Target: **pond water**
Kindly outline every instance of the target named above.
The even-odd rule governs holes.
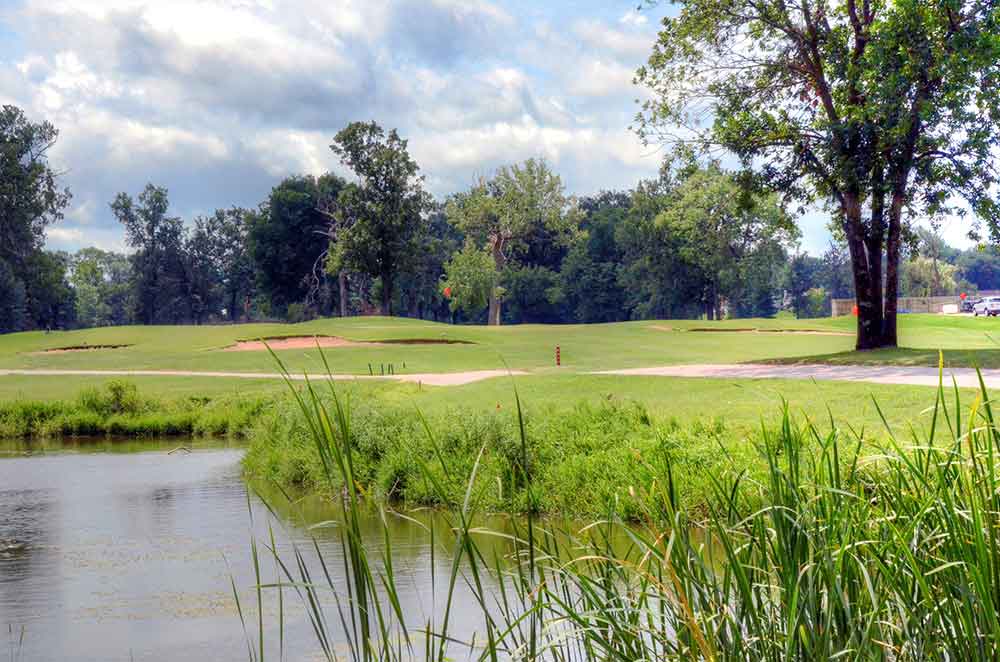
[[[311,540],[315,535],[330,571],[343,573],[340,541],[331,529],[308,530],[309,524],[337,517],[330,503],[312,499],[292,506],[285,502],[272,517],[251,489],[252,524],[248,509],[248,489],[240,473],[241,448],[193,444],[191,452],[172,451],[182,442],[51,443],[40,451],[20,443],[0,443],[0,638],[16,660],[248,660],[247,644],[235,606],[231,581],[235,581],[250,626],[256,623],[250,541],[266,542],[271,522],[282,554],[288,560],[293,544],[300,544],[318,572]],[[419,625],[442,605],[433,606],[432,572],[446,578],[452,562],[438,549],[432,557],[430,537],[422,526],[402,519],[390,519],[395,572],[406,620]],[[284,658],[288,660],[318,659],[314,635],[297,597],[285,595]],[[276,594],[265,598],[266,637],[271,659],[278,659]],[[460,593],[455,632],[477,629],[476,609],[462,609]],[[365,524],[373,548],[381,544],[382,528],[374,515]],[[266,579],[274,579],[273,560],[265,558]],[[336,631],[335,616],[328,620]]]

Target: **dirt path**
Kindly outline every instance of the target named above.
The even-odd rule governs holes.
[[[683,365],[603,371],[590,374],[712,378],[733,379],[809,379],[911,385],[938,386],[939,377],[938,368],[907,366],[854,366],[735,364],[718,364],[714,365]],[[960,387],[978,387],[978,380],[975,370],[967,368],[945,368],[944,373],[946,387],[950,386],[952,375]],[[983,380],[988,387],[1000,387],[1000,370],[982,370]]]
[[[213,371],[145,370],[114,370],[0,369],[0,376],[91,376],[98,377],[121,376],[129,377],[140,376],[258,379],[282,379],[281,375],[276,373],[219,372]],[[492,370],[482,370],[451,373],[423,373],[377,376],[337,374],[330,376],[335,380],[341,381],[356,380],[388,380],[411,383],[419,383],[431,386],[458,386],[507,375],[516,376],[528,374],[520,371]],[[309,374],[309,378],[319,380],[326,379],[327,375],[320,373]],[[295,380],[305,380],[304,375],[292,373],[291,378]]]

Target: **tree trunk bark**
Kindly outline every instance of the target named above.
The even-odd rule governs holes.
[[[383,274],[381,277],[381,315],[388,317],[392,314],[391,308],[392,300],[392,287],[393,285],[391,276],[387,274]]]
[[[502,247],[499,241],[495,240],[492,243],[492,250],[495,266],[495,274],[493,286],[490,291],[488,315],[488,326],[499,326],[501,323],[501,302],[498,291],[498,283],[500,275],[505,265],[506,259],[502,251]]]
[[[901,217],[903,205],[903,197],[899,194],[894,194],[890,208],[888,233],[886,249],[886,272],[885,305],[882,336],[882,346],[895,348],[898,344],[897,325],[897,315],[900,253],[901,243]]]
[[[843,206],[845,233],[851,258],[858,312],[857,317],[857,327],[856,350],[875,349],[882,346],[883,318],[883,307],[881,287],[881,241],[873,242],[866,241],[861,218],[861,206],[857,195],[845,196],[845,201]],[[878,272],[872,268],[877,265]]]
[[[338,272],[339,306],[340,317],[347,317],[347,277],[346,273],[343,269]]]

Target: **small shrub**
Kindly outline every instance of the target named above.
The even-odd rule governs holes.
[[[310,319],[309,311],[305,304],[301,303],[292,303],[288,305],[286,313],[286,318],[289,323],[300,323]]]
[[[103,388],[94,387],[83,390],[76,399],[81,408],[104,416],[108,416],[124,414],[136,414],[146,411],[151,408],[151,403],[140,396],[134,383],[122,380],[112,380],[105,384]]]

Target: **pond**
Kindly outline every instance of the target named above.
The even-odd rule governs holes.
[[[245,660],[250,657],[233,596],[232,581],[238,587],[244,612],[255,636],[256,613],[250,542],[253,536],[262,544],[268,540],[268,524],[272,523],[281,555],[290,560],[292,545],[299,545],[319,573],[312,544],[314,535],[330,571],[344,573],[339,538],[331,528],[309,529],[308,525],[337,517],[329,501],[311,499],[292,505],[277,497],[277,517],[272,516],[241,477],[239,446],[172,441],[49,442],[42,448],[0,442],[0,638],[7,638],[11,626],[13,658],[30,662],[42,660]],[[406,620],[419,625],[433,612],[440,613],[440,596],[431,590],[432,573],[446,578],[452,563],[439,546],[432,556],[430,536],[420,523],[390,517],[394,570]],[[284,596],[284,660],[317,660],[318,647],[304,610],[295,596]],[[273,592],[265,598],[265,633],[271,659],[278,659],[278,598]],[[463,609],[462,600],[472,599],[459,591],[454,632],[477,630],[476,608]],[[372,548],[382,545],[382,528],[374,512],[365,526]],[[265,558],[266,580],[274,579],[274,559]],[[336,632],[336,616],[331,615],[330,626]],[[192,450],[175,450],[183,443]]]

